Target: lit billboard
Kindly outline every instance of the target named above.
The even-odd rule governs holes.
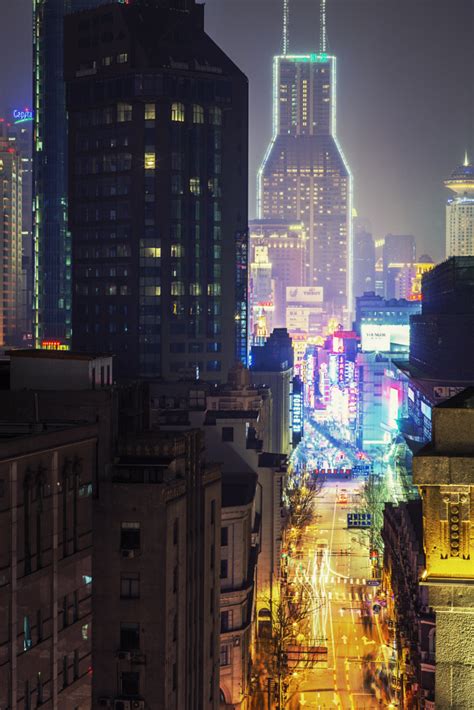
[[[292,303],[311,304],[322,304],[323,300],[323,287],[286,287],[286,300],[288,304]]]
[[[408,324],[398,325],[374,325],[363,323],[361,326],[361,346],[363,351],[372,351],[387,352],[396,347],[409,348],[410,327]]]

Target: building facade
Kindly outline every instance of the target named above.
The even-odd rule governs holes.
[[[353,298],[361,296],[366,292],[375,291],[375,245],[373,237],[364,224],[356,222],[354,232],[353,267]]]
[[[34,233],[34,331],[36,347],[41,347],[43,341],[57,341],[69,345],[71,338],[71,245],[67,222],[67,120],[63,71],[63,26],[66,13],[100,4],[103,0],[33,0],[33,90],[34,128],[33,145],[34,167],[33,181]]]
[[[454,194],[447,200],[446,211],[446,258],[453,256],[474,256],[474,167],[466,156],[463,165],[456,168],[444,184]]]
[[[2,201],[2,222],[0,236],[2,248],[2,268],[0,278],[0,345],[18,345],[21,339],[20,330],[23,276],[22,271],[22,212],[23,208],[22,193],[22,169],[21,156],[16,147],[9,140],[5,125],[0,123],[0,193]]]
[[[249,261],[253,263],[260,248],[265,247],[271,269],[272,289],[272,327],[268,333],[275,327],[286,327],[286,288],[291,287],[301,287],[306,284],[307,266],[307,252],[308,242],[304,224],[273,220],[250,220],[249,227]],[[252,274],[249,285],[250,303],[254,313],[253,318],[254,324],[258,319],[261,309],[265,310],[258,296],[259,284]],[[251,340],[251,344],[257,344],[255,340]],[[250,336],[254,332],[251,327]]]
[[[436,630],[436,648],[435,701],[437,710],[468,707],[472,702],[472,687],[474,683],[474,646],[472,630],[474,626],[474,596],[473,587],[474,573],[472,558],[474,553],[472,536],[474,484],[473,466],[474,450],[473,442],[474,420],[474,388],[471,387],[433,409],[433,441],[417,453],[413,462],[413,479],[419,489],[423,503],[423,537],[426,554],[426,568],[421,581],[428,587],[430,605],[435,610]]]
[[[2,543],[0,553],[0,706],[14,709],[43,707],[87,710],[91,707],[92,567],[92,502],[93,482],[96,478],[98,429],[96,425],[75,425],[65,422],[28,424],[3,421],[1,425],[2,441],[0,448],[0,526]]]
[[[385,298],[394,297],[389,294],[387,286],[388,268],[391,263],[414,263],[416,259],[416,243],[414,235],[403,235],[387,234],[383,242],[382,251],[383,274],[384,284],[384,294]]]
[[[258,536],[255,502],[257,478],[255,474],[236,473],[223,476],[222,483],[221,554],[221,587],[220,608],[221,618],[220,641],[220,704],[229,710],[241,710],[250,707],[250,685],[252,650],[255,628],[255,582],[258,547],[253,540]]]
[[[284,55],[274,57],[274,76],[273,135],[258,174],[258,206],[260,218],[295,220],[305,225],[307,235],[309,271],[307,285],[323,287],[327,311],[341,318],[352,305],[352,177],[336,138],[336,58],[325,53],[304,55]]]
[[[161,376],[174,379],[190,374],[214,381],[225,381],[228,370],[237,359],[245,361],[247,350],[247,79],[204,32],[203,6],[190,3],[117,4],[66,18],[66,77],[68,86],[70,227],[73,249],[73,344],[75,349],[100,349],[116,353],[116,376]],[[104,29],[96,38],[98,24]],[[158,35],[149,28],[160,28]]]

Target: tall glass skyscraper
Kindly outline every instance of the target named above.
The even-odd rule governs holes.
[[[41,347],[44,341],[54,341],[64,345],[70,342],[71,334],[71,248],[67,225],[67,122],[63,73],[63,30],[64,16],[70,12],[101,4],[104,0],[33,0],[33,94],[35,111],[33,157],[34,164],[33,187],[34,233],[34,334],[37,347]]]
[[[303,222],[307,230],[309,285],[323,287],[327,313],[343,318],[351,307],[352,293],[352,180],[350,170],[336,139],[336,58],[323,52],[318,54],[300,55],[285,54],[274,58],[273,97],[273,136],[258,174],[258,209],[260,218],[289,219]]]

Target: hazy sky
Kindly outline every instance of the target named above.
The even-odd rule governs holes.
[[[338,56],[338,136],[354,175],[355,205],[360,215],[370,219],[376,237],[389,233],[412,233],[417,237],[419,254],[429,252],[437,260],[444,254],[444,205],[447,193],[441,182],[463,158],[466,148],[474,156],[474,0],[327,0],[329,49]],[[281,47],[281,0],[206,0],[206,29],[215,40],[247,74],[250,84],[250,216],[254,216],[256,171],[271,134],[272,57]],[[23,105],[30,103],[31,33],[31,0],[0,0],[0,43],[3,59],[0,71],[0,106]],[[290,50],[294,52],[312,51],[318,47],[319,0],[291,0]]]

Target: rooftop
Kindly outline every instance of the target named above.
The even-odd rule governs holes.
[[[437,405],[437,408],[448,409],[474,409],[474,386],[469,386],[460,393],[441,403]]]
[[[28,358],[45,359],[68,360],[79,360],[92,361],[99,358],[114,357],[109,353],[94,353],[76,352],[60,350],[36,349],[15,349],[7,351],[10,358]]]

